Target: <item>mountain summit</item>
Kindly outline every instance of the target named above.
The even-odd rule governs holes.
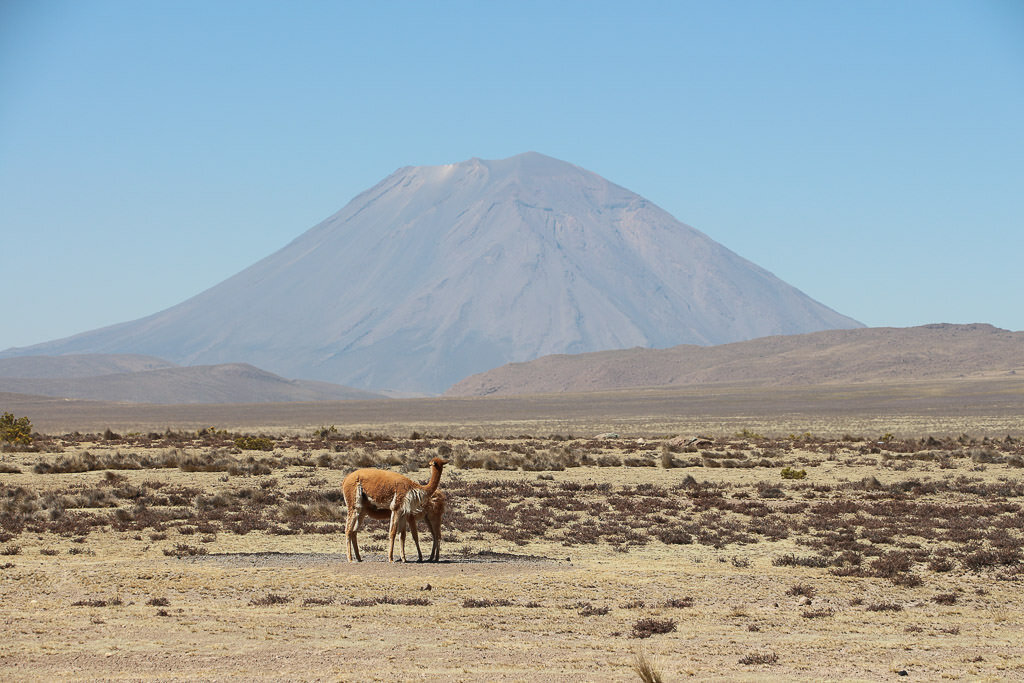
[[[288,377],[324,380],[363,388],[438,393],[466,376],[510,362],[525,361],[549,354],[683,344],[716,344],[774,335],[857,327],[861,324],[820,304],[641,197],[584,169],[535,152],[495,161],[472,159],[458,164],[402,168],[353,199],[346,207],[275,253],[195,297],[149,317],[2,354],[131,353],[156,356],[182,364],[249,363]]]

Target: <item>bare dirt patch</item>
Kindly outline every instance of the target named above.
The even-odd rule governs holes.
[[[345,553],[299,553],[277,552],[254,552],[250,553],[216,553],[182,558],[182,562],[189,564],[212,564],[229,567],[321,567],[342,565],[343,570],[353,573],[379,571],[377,564],[388,564],[384,556],[369,556],[361,563],[347,563]],[[503,553],[484,550],[470,555],[451,555],[436,562],[409,562],[404,565],[410,572],[441,574],[446,567],[469,565],[486,570],[504,568],[511,571],[542,565],[570,564],[567,559],[560,560],[538,556]],[[404,566],[398,563],[395,568]]]

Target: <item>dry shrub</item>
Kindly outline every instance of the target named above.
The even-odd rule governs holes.
[[[1012,548],[986,549],[981,549],[963,558],[963,562],[964,566],[971,570],[978,571],[987,567],[1015,565],[1021,561],[1021,553],[1019,549],[1011,547]]]
[[[981,464],[994,464],[1004,462],[1004,457],[1000,455],[997,451],[989,447],[976,448],[970,450],[970,455],[971,459],[974,463]]]
[[[307,514],[306,507],[300,503],[286,503],[281,509],[279,515],[283,521],[301,521],[305,519]]]
[[[99,607],[119,606],[124,604],[122,599],[118,596],[109,600],[98,599],[90,600],[82,600],[72,603],[72,606]]]
[[[192,546],[182,543],[174,545],[174,548],[167,548],[163,549],[163,554],[167,556],[180,557],[203,555],[209,554],[205,548]]]
[[[878,602],[868,605],[867,609],[868,611],[877,612],[891,611],[895,612],[903,610],[903,604],[892,602]]]
[[[467,608],[483,608],[499,606],[505,607],[514,605],[511,601],[504,599],[490,600],[492,599],[483,599],[465,598],[462,607]]]
[[[798,566],[816,568],[821,568],[828,567],[830,563],[829,558],[818,556],[800,556],[790,553],[773,558],[772,562],[773,566]]]
[[[676,621],[672,619],[661,620],[652,618],[644,618],[639,620],[633,625],[631,635],[634,638],[644,639],[656,634],[664,634],[676,631]]]
[[[241,450],[271,451],[274,447],[274,443],[271,439],[264,437],[246,436],[236,438],[234,442],[235,446]]]
[[[336,521],[341,520],[344,516],[340,507],[324,500],[313,505],[308,512],[310,519],[318,521]]]
[[[891,579],[894,584],[907,588],[917,587],[923,584],[923,580],[919,575],[912,573],[905,573],[901,574],[898,574]]]
[[[680,529],[674,528],[662,528],[654,530],[653,535],[665,544],[674,545],[688,545],[693,543],[693,539],[692,535]]]
[[[772,665],[778,663],[778,655],[773,652],[767,652],[765,653],[750,653],[739,660],[739,663],[745,665],[756,665],[765,664]]]
[[[574,606],[578,611],[581,616],[601,616],[606,615],[610,612],[610,608],[606,607],[596,607],[589,602],[577,602]]]
[[[314,605],[323,606],[330,605],[334,603],[334,598],[332,597],[319,598],[315,597],[305,598],[302,603],[303,606],[309,606]]]
[[[267,606],[287,603],[291,601],[292,597],[283,596],[272,593],[267,593],[264,597],[258,598],[254,598],[248,603],[253,606]]]
[[[672,598],[665,601],[664,606],[670,608],[688,608],[693,606],[695,600],[691,597],[684,597],[682,598]],[[641,607],[643,604],[641,601]]]
[[[899,574],[904,573],[909,571],[911,567],[911,561],[906,552],[894,551],[884,555],[871,562],[870,568],[874,576],[886,578],[892,578]]]
[[[380,605],[430,606],[431,602],[426,598],[395,598],[388,595],[384,595],[371,598],[363,598],[351,600],[343,604],[354,607],[366,607]]]
[[[787,590],[786,594],[793,596],[803,596],[809,598],[813,598],[817,591],[811,586],[801,583],[796,583]]]

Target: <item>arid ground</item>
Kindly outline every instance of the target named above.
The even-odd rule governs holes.
[[[338,408],[333,416],[292,406],[275,414],[206,406],[169,418],[169,409],[77,403],[65,414],[43,402],[0,407],[30,417],[42,432],[29,449],[6,447],[0,469],[0,679],[184,679],[459,680],[634,680],[638,653],[659,670],[665,679],[822,679],[1024,679],[1024,570],[1024,429],[1019,388],[1001,395],[958,388],[909,390],[902,384],[889,392],[850,388],[843,399],[785,393],[753,399],[719,394],[701,412],[695,396],[662,399],[646,415],[637,396],[606,397],[571,408],[537,400],[540,410],[514,413],[506,401],[491,413],[469,401],[373,420],[371,407]],[[384,563],[386,522],[372,522],[360,539],[366,562],[346,563],[340,481],[355,466],[389,467],[425,482],[427,460],[439,454],[450,460],[440,484],[449,499],[438,563]],[[429,553],[430,533],[421,528],[423,554]],[[474,406],[461,421],[454,406]]]

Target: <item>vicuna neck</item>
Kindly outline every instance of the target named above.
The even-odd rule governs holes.
[[[437,488],[438,488],[442,471],[442,467],[431,466],[431,477],[425,488],[426,492],[428,496],[434,493]]]

